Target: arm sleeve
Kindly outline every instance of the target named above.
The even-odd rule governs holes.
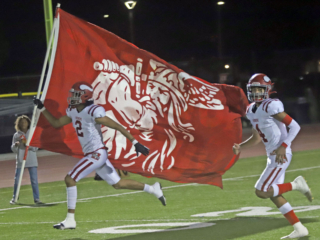
[[[295,138],[300,130],[301,129],[299,125],[295,120],[291,118],[291,122],[286,126],[290,129],[289,130],[287,137],[283,142],[281,145],[285,147],[286,147],[291,144],[291,143]]]
[[[268,114],[273,115],[283,112],[284,112],[284,108],[283,104],[280,100],[276,99],[272,100],[271,101],[266,103],[265,110]]]
[[[13,136],[11,148],[12,152],[17,153],[18,151],[18,147],[15,146],[15,142],[17,141],[17,134],[16,132]]]
[[[92,113],[92,115],[94,119],[97,118],[105,117],[106,116],[106,112],[104,108],[102,106],[98,106],[97,104],[97,106],[93,108]]]

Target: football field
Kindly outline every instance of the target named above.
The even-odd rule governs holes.
[[[102,181],[97,182],[90,178],[82,179],[78,184],[78,201],[76,211],[77,228],[73,230],[59,230],[53,229],[53,225],[65,219],[67,207],[66,202],[66,189],[63,181],[40,184],[41,200],[46,203],[43,207],[33,205],[31,193],[31,186],[22,186],[19,203],[15,205],[8,204],[12,194],[12,188],[0,188],[0,240],[31,239],[61,239],[84,240],[88,239],[151,240],[155,239],[168,240],[201,240],[214,239],[221,240],[232,239],[247,240],[266,239],[271,240],[280,238],[291,233],[294,230],[269,199],[263,200],[255,196],[254,185],[266,165],[266,156],[241,159],[223,176],[224,189],[209,185],[189,184],[178,184],[160,179],[167,201],[166,208],[153,196],[140,191],[116,190]],[[315,198],[313,202],[309,203],[305,196],[298,192],[290,192],[283,195],[291,204],[300,220],[309,229],[309,236],[300,239],[316,240],[320,238],[320,150],[294,152],[291,164],[286,173],[286,182],[294,180],[299,174],[306,178]],[[147,178],[131,174],[131,178],[152,184],[159,179]]]

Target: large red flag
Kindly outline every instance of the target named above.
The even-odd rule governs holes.
[[[232,153],[232,145],[241,141],[242,130],[240,117],[245,113],[247,99],[242,90],[238,87],[219,84],[211,84],[199,78],[192,76],[152,54],[139,48],[115,35],[101,28],[58,9],[57,16],[60,20],[58,41],[51,79],[44,103],[47,109],[57,118],[63,116],[68,106],[67,99],[68,92],[74,83],[80,81],[86,81],[94,87],[94,101],[105,108],[108,117],[123,125],[138,141],[150,149],[149,156],[136,156],[134,148],[130,142],[118,132],[102,126],[103,140],[109,150],[109,159],[116,168],[140,174],[144,176],[153,176],[177,182],[191,182],[216,185],[222,187],[222,176],[239,158]],[[55,130],[41,115],[30,145],[80,158],[84,156],[75,131],[71,124]]]

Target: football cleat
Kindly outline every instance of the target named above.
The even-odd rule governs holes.
[[[293,182],[294,190],[298,190],[299,191],[306,196],[309,201],[312,202],[313,199],[311,191],[308,185],[305,180],[302,176],[298,176]]]
[[[163,193],[161,184],[158,182],[156,182],[156,183],[152,185],[153,189],[154,189],[153,194],[154,195],[160,200],[164,207],[165,205],[166,207],[166,199]]]
[[[11,203],[12,205],[16,204],[15,199],[13,197],[10,201],[10,205]]]
[[[60,223],[53,226],[56,229],[64,230],[65,229],[75,229],[76,227],[76,223],[73,219],[73,221],[71,220],[67,220],[69,221],[64,220],[64,221]]]
[[[301,224],[302,225],[298,227],[300,228],[297,228],[289,235],[283,237],[280,239],[287,239],[300,238],[308,235],[309,233],[307,228]]]

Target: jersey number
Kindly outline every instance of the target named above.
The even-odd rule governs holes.
[[[75,123],[75,125],[78,125],[76,128],[77,135],[80,137],[83,137],[84,136],[83,132],[79,131],[82,130],[82,124],[78,119]]]
[[[268,141],[265,137],[265,136],[261,131],[258,126],[258,124],[256,124],[256,128],[260,136],[263,140],[264,142],[268,142]]]

